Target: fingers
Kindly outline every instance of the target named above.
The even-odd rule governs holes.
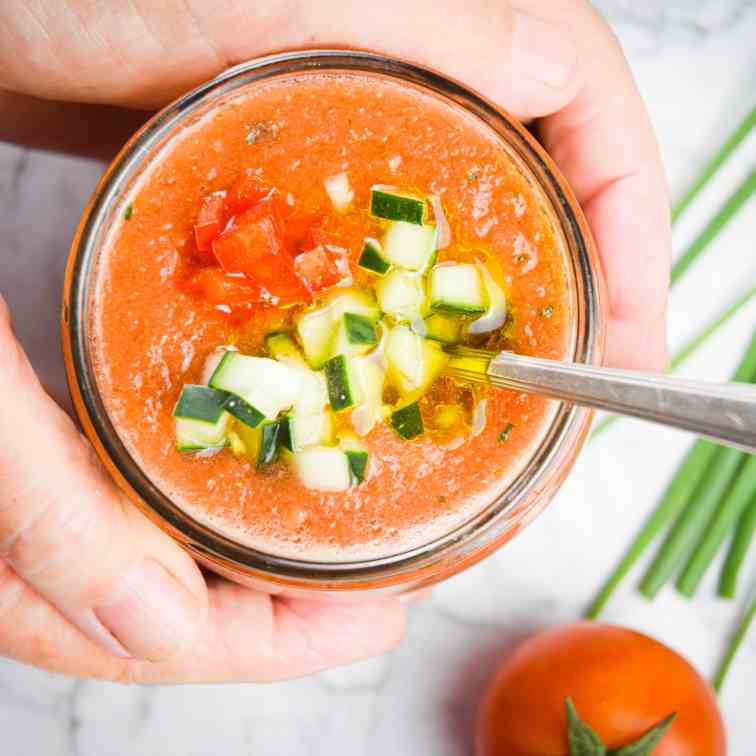
[[[251,3],[240,1],[209,3],[198,0],[166,0],[160,3],[135,2],[113,7],[70,0],[52,4],[33,0],[16,9],[11,2],[0,8],[0,87],[44,98],[145,107],[159,106],[196,84],[241,61],[279,49],[334,45],[374,50],[423,63],[462,80],[502,103],[520,117],[530,117],[554,111],[570,100],[577,90],[577,48],[569,36],[546,18],[546,14],[513,9],[510,3],[424,0],[409,3],[397,0],[374,4],[337,0],[327,3],[286,2],[279,0]]]
[[[631,368],[662,369],[666,366],[666,323],[665,314],[671,252],[671,235],[668,194],[658,149],[644,106],[618,44],[602,20],[585,5],[581,14],[564,18],[563,22],[582,43],[584,72],[580,93],[567,107],[542,121],[541,134],[545,145],[573,187],[593,232],[607,283],[610,316],[608,325],[606,362],[611,365]]]
[[[272,598],[220,580],[210,589],[210,609],[202,631],[192,646],[168,660],[158,663],[116,657],[95,645],[0,560],[0,654],[59,673],[127,682],[157,683],[251,681],[262,682],[301,676],[382,653],[397,643],[403,633],[404,615],[401,603],[395,599],[383,599],[360,603],[336,604]]]
[[[106,473],[100,468],[89,446],[76,430],[68,417],[45,395],[12,332],[8,312],[0,298],[0,449],[0,559],[90,638],[111,653],[150,659],[167,658],[192,642],[205,618],[207,589],[196,565],[181,549],[124,500]]]

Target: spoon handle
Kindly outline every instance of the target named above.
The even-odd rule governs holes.
[[[664,375],[599,367],[523,356],[507,352],[488,355],[487,367],[481,359],[478,370],[468,368],[476,362],[464,357],[452,357],[450,366],[453,372],[457,361],[468,379],[482,367],[485,375],[478,378],[499,387],[539,394],[585,406],[643,419],[688,431],[749,452],[756,452],[756,386],[742,383],[719,383],[685,380]],[[479,361],[484,353],[476,352]]]

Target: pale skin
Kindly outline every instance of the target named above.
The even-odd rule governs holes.
[[[104,4],[83,0],[5,2],[0,8],[0,140],[108,157],[149,112],[196,84],[243,60],[283,49],[336,46],[370,49],[423,63],[464,82],[524,120],[537,119],[540,137],[574,188],[596,239],[608,291],[607,363],[616,366],[661,370],[666,363],[665,314],[670,254],[670,234],[667,192],[657,148],[645,111],[620,48],[604,22],[584,0],[389,0],[375,5],[336,0],[327,3],[176,0]],[[398,599],[384,598],[350,605],[274,597],[204,576],[183,551],[130,505],[100,466],[73,422],[44,392],[15,337],[9,312],[0,299],[0,564],[0,655],[67,674],[137,682],[273,680],[301,675],[382,652],[397,643],[403,632],[404,608]]]

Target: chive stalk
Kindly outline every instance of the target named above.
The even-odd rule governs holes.
[[[732,486],[725,496],[694,551],[677,583],[678,591],[686,597],[692,597],[716,553],[727,535],[732,531],[748,505],[756,488],[756,455],[748,455]]]
[[[751,603],[729,643],[722,660],[713,680],[713,688],[719,693],[732,663],[756,616],[756,596]]]
[[[663,544],[640,584],[640,592],[648,598],[653,598],[691,550],[692,546],[700,539],[716,508],[746,458],[746,454],[733,448],[717,447],[702,476]],[[732,378],[737,382],[756,382],[756,330],[745,355]]]
[[[686,456],[656,508],[648,518],[621,560],[599,591],[596,597],[585,613],[585,617],[589,619],[597,618],[620,583],[635,564],[648,545],[656,538],[660,531],[673,521],[682,510],[701,478],[716,449],[715,445],[706,441],[698,441]]]
[[[756,295],[756,287],[752,287],[744,293],[711,321],[706,324],[674,354],[670,361],[669,370],[674,371],[683,364],[718,331],[743,307]],[[593,429],[590,437],[592,441],[622,417],[611,414],[598,422]]]
[[[715,215],[677,259],[673,264],[670,277],[670,286],[674,285],[699,256],[709,244],[722,230],[743,205],[747,202],[756,190],[756,170],[753,170],[728,198]]]
[[[719,447],[708,441],[698,440],[687,454],[658,505],[646,521],[618,564],[603,585],[585,613],[586,618],[596,619],[604,608],[620,583],[636,563],[644,551],[660,532],[679,516],[703,479]],[[744,526],[739,524],[738,531],[742,530],[738,550],[732,555],[726,581],[724,572],[722,580],[727,588],[734,590],[734,581],[750,541],[756,531],[756,498],[743,517],[744,521],[748,513],[752,515],[751,522]],[[711,334],[731,317],[735,311],[753,296],[755,291],[751,290],[700,332],[677,354],[685,358],[695,350],[687,347],[701,340],[708,328]],[[734,380],[741,380],[750,370],[756,380],[756,335],[755,333],[745,357],[733,376]]]
[[[720,596],[726,598],[734,598],[736,591],[738,576],[747,553],[756,532],[756,491],[753,496],[748,506],[739,519],[721,574],[718,590]]]
[[[748,135],[753,127],[756,126],[756,105],[751,111],[750,111],[722,145],[719,150],[706,164],[700,173],[678,201],[673,205],[671,218],[673,225],[684,212],[708,182]]]

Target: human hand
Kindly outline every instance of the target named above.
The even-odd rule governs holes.
[[[541,137],[574,188],[596,237],[609,292],[608,362],[614,365],[660,369],[665,361],[664,317],[670,244],[666,191],[658,154],[643,106],[615,39],[588,4],[576,0],[504,2],[418,1],[410,9],[394,0],[372,9],[346,0],[314,5],[294,2],[204,4],[169,0],[156,7],[137,2],[116,11],[69,0],[51,5],[40,2],[8,4],[0,11],[0,102],[0,137],[107,154],[144,115],[115,108],[153,108],[237,62],[282,48],[342,45],[373,49],[423,63],[466,82],[523,120],[537,118]],[[41,391],[4,318],[0,327],[0,353],[14,355],[0,366],[0,383],[8,405],[0,415],[0,566],[0,613],[14,620],[0,623],[0,653],[64,672],[143,681],[265,679],[296,675],[381,651],[401,634],[402,612],[395,600],[339,607],[270,597],[219,581],[207,586],[192,560],[121,498],[69,421]],[[147,563],[140,588],[118,580]],[[119,658],[114,634],[136,659]],[[170,574],[182,585],[169,600]],[[36,428],[38,417],[45,417],[45,430]]]

